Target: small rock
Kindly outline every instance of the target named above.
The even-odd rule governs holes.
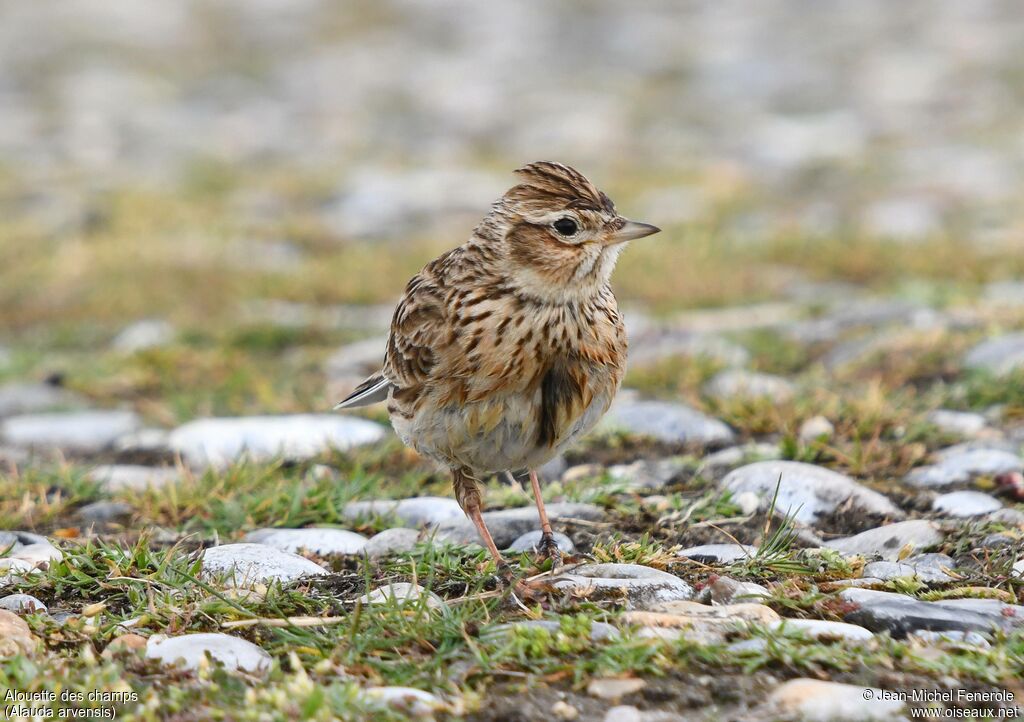
[[[704,458],[699,471],[699,475],[715,480],[719,480],[729,472],[738,467],[760,461],[775,460],[781,458],[781,450],[777,445],[764,443],[748,443],[748,444],[727,448],[708,455]],[[757,509],[756,503],[753,510]]]
[[[913,577],[925,583],[942,583],[955,580],[945,571],[955,568],[955,563],[953,559],[943,554],[920,554],[898,562],[886,561],[873,562],[866,565],[863,570],[863,577],[874,578],[885,581],[902,577]]]
[[[989,649],[991,645],[984,635],[977,632],[953,631],[937,631],[919,630],[908,635],[908,639],[924,645],[934,646],[953,645],[963,645]]]
[[[637,693],[646,686],[645,680],[637,678],[595,678],[587,685],[587,693],[591,696],[606,700],[618,700],[625,696]]]
[[[48,610],[45,604],[32,595],[16,593],[0,598],[0,610],[5,610],[20,614],[29,614],[39,612],[46,614]]]
[[[808,619],[784,619],[776,625],[776,629],[783,631],[795,631],[803,635],[821,641],[834,640],[863,641],[873,639],[873,633],[869,630],[857,625],[832,621]]]
[[[199,669],[208,656],[231,671],[239,670],[251,673],[264,674],[270,669],[272,659],[268,653],[256,645],[243,639],[220,633],[196,633],[170,637],[154,636],[147,641],[145,656],[150,659],[155,659],[166,665],[179,665],[191,670]]]
[[[539,530],[534,530],[523,535],[516,539],[506,550],[510,552],[528,552],[535,551],[541,540],[543,533]],[[555,531],[554,536],[558,549],[565,554],[571,554],[576,550],[571,538],[561,533]]]
[[[887,561],[897,561],[901,550],[910,545],[913,550],[923,550],[940,544],[943,538],[936,523],[926,520],[911,520],[882,526],[848,537],[839,538],[826,542],[825,546],[838,551],[848,556],[859,555],[867,557],[879,557]]]
[[[970,448],[962,450],[958,448],[938,454],[938,463],[913,469],[905,479],[909,484],[922,487],[942,487],[965,483],[977,476],[995,476],[1000,474],[1024,471],[1024,461],[1014,453],[998,449]]]
[[[688,461],[681,457],[672,457],[667,459],[647,460],[639,460],[630,464],[615,465],[608,467],[607,472],[610,478],[614,481],[626,484],[628,491],[654,491],[662,488],[681,476],[689,467]]]
[[[964,358],[964,365],[970,369],[984,371],[997,376],[1005,376],[1024,366],[1024,333],[1011,333],[986,339],[971,349]]]
[[[396,604],[402,606],[408,603],[418,603],[422,600],[429,609],[446,609],[447,605],[440,597],[418,585],[404,582],[398,582],[378,588],[359,598],[359,602],[365,605]]]
[[[835,432],[834,425],[824,416],[819,415],[806,419],[801,425],[798,432],[799,441],[808,444],[818,441],[826,441],[832,438]]]
[[[484,632],[481,637],[488,638],[508,633],[514,629],[531,629],[542,628],[554,635],[561,631],[561,623],[554,620],[522,620],[496,626]],[[596,642],[619,638],[620,634],[614,626],[601,622],[592,622],[590,629],[590,640]]]
[[[975,437],[985,430],[988,426],[986,418],[981,414],[942,409],[938,409],[929,413],[927,419],[942,431],[954,435],[967,438]]]
[[[15,383],[0,385],[0,417],[35,413],[83,406],[84,401],[80,397],[58,386],[43,383],[37,384]]]
[[[0,440],[13,445],[38,449],[53,448],[76,453],[95,453],[110,447],[117,438],[140,427],[141,423],[137,415],[129,411],[71,411],[13,416],[0,421]]]
[[[106,646],[102,653],[102,657],[106,659],[111,659],[123,654],[137,654],[147,648],[147,639],[138,634],[128,633],[114,639]]]
[[[32,633],[26,622],[13,612],[0,608],[0,659],[6,659],[21,654],[33,656],[39,647],[39,640]]]
[[[315,563],[296,554],[280,550],[263,544],[245,543],[237,543],[208,548],[203,552],[202,563],[202,575],[206,578],[230,574],[229,580],[234,586],[247,587],[256,584],[264,584],[274,581],[286,583],[308,576],[316,576],[328,574],[327,570]]]
[[[761,599],[769,598],[771,595],[768,589],[759,584],[751,582],[741,582],[725,576],[720,576],[708,586],[710,600],[713,605],[722,606],[738,603],[759,603]]]
[[[167,321],[156,319],[149,319],[136,322],[123,329],[115,338],[112,343],[112,349],[124,353],[132,353],[142,350],[166,345],[174,341],[176,332],[173,326]]]
[[[380,500],[356,501],[347,503],[342,511],[343,516],[354,521],[379,516],[394,516],[408,527],[436,526],[451,522],[461,522],[465,520],[465,514],[454,499],[443,497],[414,497],[400,500]]]
[[[427,718],[445,709],[444,703],[436,696],[424,691],[408,687],[388,686],[386,687],[370,687],[359,691],[357,696],[367,703],[381,705],[413,717]]]
[[[550,582],[555,589],[578,596],[596,600],[603,599],[619,600],[624,597],[627,609],[644,609],[659,603],[677,600],[690,600],[693,596],[693,588],[681,579],[670,574],[643,565],[607,563],[603,564],[585,564],[568,569]]]
[[[777,623],[780,619],[779,615],[766,605],[755,603],[743,603],[719,606],[711,606],[689,601],[675,601],[654,605],[652,611],[639,611],[627,612],[624,616],[625,622],[644,626],[639,635],[669,639],[683,637],[701,644],[721,644],[731,632],[747,628],[751,623],[766,625]]]
[[[148,488],[156,489],[175,482],[180,478],[180,472],[175,468],[152,467],[133,465],[107,465],[94,468],[87,474],[87,478],[100,484],[103,491],[107,493],[115,493],[126,490],[142,491]]]
[[[412,551],[418,542],[420,534],[418,530],[406,528],[391,528],[383,531],[368,539],[362,550],[364,554],[373,559],[395,554],[399,554]]]
[[[776,509],[783,513],[791,514],[801,523],[812,524],[820,516],[830,514],[842,505],[850,505],[866,513],[891,517],[902,517],[903,513],[885,496],[862,486],[846,476],[822,467],[796,461],[762,461],[731,471],[721,482],[721,488],[737,494],[749,491],[756,493],[761,497],[763,506],[769,504],[778,487]]]
[[[903,638],[910,632],[918,630],[947,631],[969,631],[988,632],[994,630],[1010,630],[1024,622],[1024,615],[1019,615],[1011,605],[1006,605],[994,600],[952,600],[940,602],[926,602],[907,595],[850,587],[839,592],[842,599],[857,606],[855,610],[847,613],[844,617],[846,621],[860,625],[876,632],[888,631],[894,638]]]
[[[77,510],[76,515],[79,521],[84,524],[104,524],[128,519],[134,511],[131,505],[123,502],[109,501],[98,501],[86,505]]]
[[[765,399],[775,403],[784,403],[792,399],[795,392],[793,384],[785,378],[769,374],[753,372],[740,369],[730,369],[718,373],[704,386],[704,392],[708,397],[720,401],[743,399]]]
[[[677,556],[693,560],[705,564],[728,564],[742,559],[751,558],[758,550],[754,546],[731,543],[718,543],[701,545],[687,548],[677,552]]]
[[[896,722],[905,718],[898,715],[905,709],[902,701],[882,699],[882,690],[813,679],[799,678],[789,680],[775,689],[768,698],[767,705],[772,714],[789,717],[795,716],[806,722]]]
[[[707,447],[721,446],[732,442],[735,436],[732,430],[723,422],[682,404],[657,401],[641,401],[625,399],[615,402],[601,423],[601,428],[610,431],[620,431],[643,437],[649,437],[661,442],[674,445],[685,444]]]
[[[579,716],[579,712],[576,708],[562,700],[558,700],[551,708],[552,712],[557,719],[566,720],[576,720]]]
[[[750,361],[750,353],[746,348],[719,336],[685,331],[653,329],[640,335],[630,332],[630,340],[643,338],[643,343],[633,343],[635,350],[631,351],[629,359],[631,368],[641,368],[651,366],[667,359],[682,357],[711,362],[720,366],[734,368],[742,367]]]
[[[382,425],[361,418],[336,415],[292,415],[202,419],[187,423],[172,432],[169,439],[170,447],[183,456],[193,465],[223,467],[243,458],[264,461],[279,457],[291,460],[304,460],[334,449],[343,451],[351,448],[376,442],[386,436]]]
[[[332,528],[319,528],[313,527],[297,529],[267,528],[254,530],[243,537],[244,542],[263,544],[288,552],[297,553],[304,549],[320,556],[336,554],[345,555],[357,554],[362,552],[367,542],[367,537],[354,532]]]
[[[1001,509],[1003,505],[999,500],[985,493],[976,491],[958,491],[938,496],[933,502],[932,507],[934,511],[953,517],[967,517],[983,515]]]

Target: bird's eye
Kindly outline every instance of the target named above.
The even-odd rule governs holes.
[[[570,218],[565,217],[559,219],[553,223],[554,229],[560,234],[567,237],[572,236],[579,230],[576,222]]]

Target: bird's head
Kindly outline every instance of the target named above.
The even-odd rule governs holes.
[[[516,171],[522,182],[508,190],[477,229],[476,236],[486,243],[499,245],[506,278],[524,292],[546,301],[561,302],[595,293],[607,283],[619,254],[628,241],[657,233],[660,229],[652,225],[629,220],[618,214],[611,200],[579,172],[564,164],[543,161],[530,164]]]

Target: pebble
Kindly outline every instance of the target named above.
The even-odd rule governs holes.
[[[866,564],[862,573],[862,577],[879,579],[884,581],[904,577],[912,577],[926,583],[943,583],[955,580],[946,570],[955,568],[955,561],[947,555],[931,553],[913,556],[901,561],[879,561]]]
[[[400,554],[412,551],[415,547],[419,540],[420,533],[417,529],[401,528],[390,528],[382,531],[368,539],[362,549],[363,553],[372,559],[379,558],[393,554]]]
[[[169,322],[158,319],[144,319],[131,324],[123,329],[114,339],[111,345],[114,350],[126,354],[170,344],[175,340],[176,330]]]
[[[959,518],[977,516],[993,512],[1003,507],[1002,502],[986,493],[975,491],[957,491],[941,495],[934,499],[932,506],[934,511],[953,517]]]
[[[561,631],[561,623],[554,620],[545,620],[523,620],[499,625],[483,632],[481,636],[485,638],[491,638],[500,634],[506,634],[514,629],[533,629],[542,628],[554,635]],[[589,639],[596,642],[620,638],[620,634],[618,629],[608,623],[600,622],[591,622]]]
[[[243,458],[260,462],[279,457],[290,460],[304,460],[334,449],[343,451],[354,447],[377,442],[386,435],[385,428],[379,424],[361,418],[336,415],[308,415],[263,416],[201,419],[187,423],[173,431],[168,439],[171,448],[182,455],[191,465],[223,467]]]
[[[999,376],[1005,376],[1019,369],[1024,367],[1024,332],[1017,332],[985,339],[971,349],[964,358],[964,364],[966,368],[983,371]]]
[[[882,699],[881,690],[877,689],[807,678],[790,679],[778,687],[769,695],[766,707],[774,714],[787,717],[795,716],[805,722],[896,722],[904,719],[900,714],[904,708],[904,703],[897,700]],[[867,690],[872,693],[867,699]]]
[[[680,578],[662,571],[636,564],[605,563],[601,564],[587,564],[569,568],[549,582],[557,590],[596,601],[606,599],[615,601],[623,600],[627,609],[645,609],[663,602],[692,599],[694,593],[692,587]]]
[[[715,335],[672,330],[655,330],[642,334],[643,343],[633,343],[635,350],[631,351],[629,359],[631,368],[641,368],[650,366],[672,358],[683,357],[707,361],[724,367],[737,368],[746,365],[750,360],[750,354],[747,349],[731,341]],[[631,333],[630,339],[637,338]]]
[[[765,507],[769,504],[778,486],[777,510],[794,516],[799,523],[812,524],[820,516],[828,515],[843,505],[849,505],[865,513],[890,517],[902,517],[903,513],[885,496],[862,486],[848,477],[820,466],[794,461],[763,461],[744,466],[729,473],[721,482],[721,488],[737,494],[750,491],[759,494]]]
[[[418,603],[422,602],[430,609],[447,609],[447,605],[442,598],[419,585],[403,582],[397,582],[380,587],[359,598],[358,602],[367,605],[396,604],[402,606],[408,603]]]
[[[0,417],[27,414],[81,406],[84,402],[81,398],[67,390],[55,385],[42,383],[27,383],[14,382],[0,385]]]
[[[759,584],[751,582],[741,582],[725,576],[720,576],[707,586],[709,600],[714,605],[722,606],[737,603],[747,603],[758,602],[762,599],[772,596],[767,588]]]
[[[819,415],[808,418],[802,423],[798,432],[798,437],[800,441],[806,444],[812,443],[818,441],[828,441],[835,435],[835,427],[826,417]]]
[[[432,717],[434,713],[444,711],[445,705],[438,697],[425,691],[413,688],[396,686],[385,686],[383,687],[371,687],[360,690],[356,696],[366,703],[381,705],[413,717]]]
[[[728,564],[732,562],[752,557],[758,551],[755,546],[731,543],[718,543],[716,544],[706,544],[687,548],[677,552],[677,556],[693,560],[705,564]]]
[[[735,434],[724,422],[706,415],[686,405],[660,401],[643,401],[626,399],[615,401],[599,427],[607,431],[622,431],[639,436],[652,438],[660,442],[673,445],[684,444],[706,447],[724,446],[735,439]]]
[[[647,684],[645,680],[638,678],[594,678],[587,686],[587,693],[591,696],[604,700],[615,701],[642,690]]]
[[[742,603],[719,606],[711,606],[683,600],[654,605],[651,611],[639,611],[627,612],[623,618],[625,622],[642,626],[638,636],[666,639],[685,638],[701,644],[721,644],[730,633],[747,628],[751,624],[769,625],[777,623],[781,619],[777,613],[766,605],[755,603]]]
[[[975,437],[984,431],[988,425],[986,418],[982,414],[943,409],[931,411],[927,416],[927,420],[944,432],[966,438]]]
[[[522,535],[537,528],[539,524],[536,509],[532,506],[488,512],[484,512],[483,517],[491,533],[496,545],[500,548],[506,548]],[[572,519],[580,519],[586,521],[598,521],[604,517],[604,512],[601,508],[591,504],[567,502],[559,502],[546,505],[548,518],[553,523],[562,522]],[[481,543],[476,527],[463,515],[457,522],[447,522],[438,527],[434,537],[436,541],[456,544]]]
[[[27,623],[16,614],[5,609],[0,609],[0,659],[5,659],[15,656],[20,653],[29,656],[33,656],[40,646],[38,638],[33,635]]]
[[[779,376],[740,369],[730,369],[717,373],[704,387],[704,394],[717,401],[763,399],[776,403],[785,403],[793,398],[795,391],[793,384],[788,380]]]
[[[5,610],[16,613],[31,613],[40,612],[46,614],[48,610],[45,604],[32,595],[16,593],[0,598],[0,610]]]
[[[269,528],[258,529],[248,533],[243,537],[243,541],[267,545],[286,552],[298,553],[303,549],[320,556],[336,554],[343,555],[357,554],[363,551],[368,540],[365,536],[354,532],[333,528],[322,528],[313,527],[297,529]]]
[[[223,665],[227,670],[234,671],[239,670],[250,673],[263,674],[270,670],[272,659],[266,651],[247,640],[221,633],[196,633],[169,637],[158,635],[149,638],[146,647],[145,656],[167,665],[181,666],[190,670],[201,669],[206,659],[206,655]]]
[[[874,528],[853,536],[834,539],[826,542],[825,546],[849,556],[858,555],[870,558],[876,556],[887,561],[897,561],[901,551],[909,545],[912,550],[922,550],[938,545],[944,539],[936,523],[928,520],[909,520]]]
[[[99,452],[110,447],[118,437],[140,428],[141,424],[139,417],[132,411],[94,410],[44,413],[13,416],[0,421],[0,440],[13,445],[38,449],[53,448],[68,452],[86,454]]]
[[[825,620],[805,619],[784,619],[773,626],[780,631],[794,631],[802,635],[821,641],[834,640],[863,641],[873,639],[874,635],[870,630],[858,625]]]
[[[1000,449],[970,448],[962,449],[956,448],[937,455],[938,463],[913,469],[906,478],[907,483],[921,487],[942,487],[966,483],[976,476],[995,476],[1000,474],[1024,471],[1024,461],[1016,454]]]
[[[100,500],[86,505],[76,511],[76,517],[83,524],[102,524],[128,520],[134,510],[132,506],[124,502]]]
[[[634,706],[628,705],[618,705],[609,709],[604,717],[602,722],[685,722],[685,718],[675,713],[657,710],[641,710]]]
[[[919,630],[908,635],[908,639],[927,645],[939,646],[948,644],[953,645],[967,645],[987,649],[992,646],[984,635],[977,632],[953,631],[939,631]]]
[[[454,499],[446,497],[415,497],[401,500],[376,500],[348,502],[341,511],[344,517],[354,521],[368,519],[379,516],[386,517],[393,516],[408,527],[436,526],[449,522],[462,522],[465,518],[465,514]]]
[[[88,472],[87,478],[100,484],[101,489],[107,493],[115,493],[127,490],[136,491],[143,491],[149,488],[156,489],[175,482],[182,476],[178,469],[167,467],[151,467],[136,465],[105,465],[96,467]]]
[[[940,602],[926,602],[907,595],[852,587],[841,590],[840,597],[845,601],[858,605],[856,609],[845,614],[844,619],[849,622],[861,625],[875,632],[888,631],[894,638],[903,638],[910,632],[918,630],[990,632],[994,629],[1009,630],[1024,622],[1024,615],[1019,615],[1012,606],[1003,604],[995,600],[951,600]],[[977,604],[985,601],[991,604]]]
[[[228,574],[228,583],[238,587],[247,587],[256,584],[265,584],[275,581],[283,583],[292,582],[303,577],[325,575],[329,572],[319,565],[296,554],[280,550],[263,544],[247,543],[235,543],[208,548],[202,554],[202,574],[206,578]]]
[[[670,457],[670,458],[651,460],[641,460],[628,464],[613,465],[607,468],[607,473],[610,479],[626,486],[628,491],[656,491],[681,478],[686,471],[691,468],[690,462],[682,457]]]
[[[518,538],[509,545],[506,551],[513,552],[535,552],[542,538],[542,531],[538,530],[534,530],[524,534]],[[565,554],[572,554],[575,550],[575,546],[570,538],[564,534],[558,532],[554,532],[553,536],[560,551]]]
[[[699,470],[700,475],[713,480],[719,480],[735,468],[759,461],[780,459],[781,455],[781,450],[777,445],[765,443],[750,443],[742,445],[735,446],[718,451],[708,455],[704,458]]]

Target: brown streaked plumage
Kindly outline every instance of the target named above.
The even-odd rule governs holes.
[[[405,443],[451,471],[456,499],[477,527],[496,563],[503,563],[482,519],[481,476],[502,471],[529,469],[543,532],[542,551],[557,556],[535,470],[592,428],[609,407],[624,375],[627,345],[624,327],[608,280],[625,242],[658,232],[658,228],[619,217],[610,199],[576,169],[544,160],[517,170],[521,181],[495,202],[468,242],[427,264],[408,284],[394,314],[383,368],[337,406],[343,408],[386,400],[394,428]]]

